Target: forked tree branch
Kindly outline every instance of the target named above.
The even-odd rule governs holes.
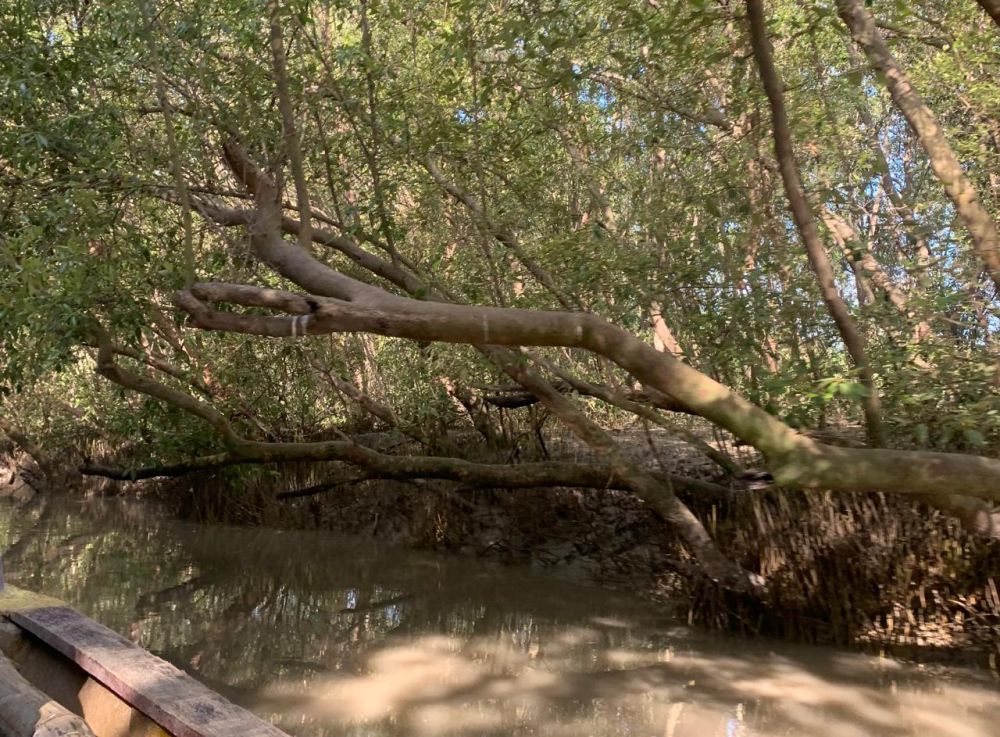
[[[382,478],[410,479],[420,477],[443,478],[486,485],[525,488],[539,481],[539,486],[563,486],[583,477],[585,487],[606,486],[614,475],[672,525],[685,544],[690,548],[702,571],[727,589],[762,594],[762,580],[725,558],[699,521],[674,493],[673,477],[654,474],[629,464],[608,435],[574,408],[568,400],[502,349],[485,347],[484,351],[512,377],[534,392],[584,439],[610,459],[599,479],[592,468],[558,464],[556,471],[546,470],[551,464],[530,464],[525,475],[519,466],[472,464],[454,459],[386,456],[352,442],[335,441],[308,443],[263,443],[240,438],[221,414],[205,403],[149,379],[135,375],[116,365],[110,339],[97,327],[99,346],[98,364],[100,373],[119,385],[158,398],[210,423],[225,439],[229,451],[174,465],[131,470],[95,465],[83,466],[82,473],[126,480],[171,476],[241,464],[340,460],[372,470]],[[275,306],[283,301],[282,293],[270,289],[260,300],[261,306]],[[685,479],[677,482],[690,486]]]
[[[254,195],[256,207],[248,225],[252,247],[258,258],[282,275],[312,293],[306,297],[279,290],[258,290],[238,285],[208,284],[180,292],[175,301],[190,314],[200,326],[245,332],[247,316],[213,310],[207,303],[226,301],[285,311],[295,318],[262,315],[250,318],[261,335],[305,335],[311,324],[324,321],[329,314],[323,311],[338,305],[362,306],[402,313],[415,308],[422,314],[439,314],[442,328],[448,326],[457,309],[481,310],[445,303],[403,298],[339,273],[315,258],[306,247],[290,245],[284,238],[279,192],[273,181],[256,167],[237,142],[230,140],[224,145],[225,158],[237,179]],[[493,363],[535,395],[580,438],[602,455],[637,495],[672,524],[696,558],[703,572],[729,589],[761,593],[761,580],[724,557],[700,522],[673,492],[627,459],[613,439],[550,384],[526,366],[523,358],[499,345],[520,345],[523,341],[492,340],[489,332],[490,320],[477,321],[477,328],[486,330],[459,341],[474,346]],[[391,320],[376,317],[376,322],[388,326]]]
[[[854,40],[867,56],[872,67],[879,73],[895,103],[924,148],[934,172],[954,205],[970,236],[974,251],[985,267],[996,287],[1000,291],[1000,234],[990,214],[980,202],[975,188],[965,175],[961,165],[932,111],[928,108],[906,73],[892,54],[881,35],[872,15],[860,0],[837,0],[838,11]],[[993,1],[979,3],[992,15],[991,7],[997,4]]]

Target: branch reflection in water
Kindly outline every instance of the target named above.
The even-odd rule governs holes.
[[[0,507],[0,537],[12,583],[62,598],[171,661],[295,735],[623,735],[762,737],[789,735],[978,737],[991,734],[1000,712],[1000,695],[990,673],[937,666],[922,667],[822,648],[709,636],[678,624],[658,608],[623,593],[576,584],[527,570],[380,546],[375,542],[320,533],[231,528],[176,522],[154,506],[118,500],[81,502],[53,497],[28,508]]]

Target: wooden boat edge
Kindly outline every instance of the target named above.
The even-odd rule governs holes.
[[[59,600],[8,585],[0,593],[0,651],[9,658],[25,680],[70,711],[84,718],[97,737],[288,737],[282,731],[231,702],[173,666]]]

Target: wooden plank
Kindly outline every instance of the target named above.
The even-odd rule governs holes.
[[[76,663],[93,678],[176,737],[288,737],[285,733],[247,711],[233,704],[183,672],[116,633],[66,605],[19,609],[8,613],[12,621]]]

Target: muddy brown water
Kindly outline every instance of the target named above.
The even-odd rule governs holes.
[[[0,504],[0,541],[10,582],[61,598],[189,672],[293,735],[415,735],[419,737],[487,735],[725,737],[933,735],[937,737],[974,737],[1000,734],[1000,690],[994,672],[943,666],[922,666],[823,648],[714,636],[689,627],[650,604],[627,594],[555,579],[542,572],[383,546],[374,541],[325,534],[225,527],[177,522],[156,507],[137,502],[50,499],[26,508]]]

